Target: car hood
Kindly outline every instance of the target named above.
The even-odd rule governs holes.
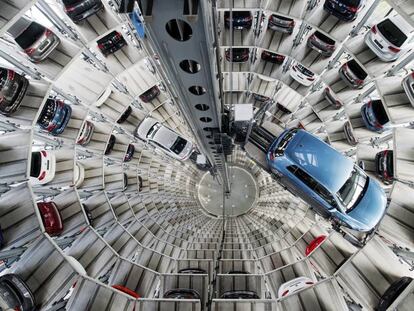
[[[347,215],[357,221],[363,226],[360,228],[365,230],[363,231],[368,231],[377,225],[380,220],[385,212],[387,204],[387,198],[385,193],[378,183],[371,178],[369,178],[369,184],[367,189],[363,197],[354,209],[350,211]]]
[[[306,172],[332,192],[335,193],[341,188],[350,175],[354,165],[353,161],[349,158],[343,155],[324,142],[320,139],[302,130],[299,130],[285,152],[288,156],[290,160],[306,171]]]

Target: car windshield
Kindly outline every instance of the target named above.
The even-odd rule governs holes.
[[[171,149],[175,154],[180,154],[184,149],[188,141],[180,137],[178,137],[172,146]]]
[[[32,153],[31,162],[31,168],[30,175],[33,177],[38,177],[40,173],[41,169],[41,156],[40,152],[34,152]]]
[[[364,80],[367,76],[367,74],[359,64],[353,59],[349,61],[348,61],[347,65],[351,70],[359,79]]]
[[[149,130],[147,134],[147,138],[151,138],[152,139],[161,126],[158,122],[154,124]]]
[[[372,107],[375,117],[380,124],[383,125],[390,121],[389,120],[389,119],[386,112],[381,100],[374,100],[376,101],[372,101]]]
[[[22,49],[26,49],[33,45],[43,34],[45,31],[45,27],[35,22],[32,22],[20,35],[15,38],[15,40]]]
[[[367,183],[368,185],[367,176],[360,169],[355,166],[354,167],[349,178],[339,190],[337,194],[339,200],[345,208],[345,212],[350,212],[356,205],[366,189]]]
[[[377,25],[378,30],[384,35],[384,37],[394,45],[398,47],[402,47],[400,46],[407,40],[407,36],[392,22],[388,19],[387,19]]]

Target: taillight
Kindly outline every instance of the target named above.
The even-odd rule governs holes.
[[[45,177],[46,175],[46,173],[47,172],[43,171],[38,178],[41,182]]]
[[[271,154],[269,156],[270,160],[274,160],[274,158],[275,158],[273,153],[269,153]]]
[[[289,292],[289,290],[287,290],[282,293],[282,297],[286,296]]]
[[[65,12],[67,12],[67,13],[75,11],[76,7],[77,6],[72,6],[74,7],[65,7]]]
[[[364,80],[358,79],[357,78],[356,83],[360,85],[363,84]]]
[[[367,106],[369,109],[372,105],[372,101],[370,101],[367,103]]]
[[[50,132],[54,130],[57,126],[56,124],[51,124],[47,126],[46,130]]]
[[[53,34],[51,30],[47,29],[46,29],[45,33],[45,37],[46,35],[47,37],[52,35]]]
[[[99,49],[103,49],[104,47],[105,46],[101,43],[99,43],[98,46]]]
[[[312,81],[316,78],[311,77],[307,77],[307,80]]]
[[[13,80],[15,76],[15,72],[12,70],[8,70],[7,75],[7,79],[9,80]]]
[[[308,285],[313,285],[314,283],[309,281],[304,283]]]
[[[378,128],[383,128],[383,125],[381,124],[377,121],[375,121],[375,126]]]
[[[414,78],[414,72],[412,72],[411,75],[412,78]]]
[[[395,53],[397,53],[401,51],[401,49],[393,47],[394,46],[388,46],[389,50]]]
[[[375,24],[374,26],[372,26],[371,30],[375,35],[377,33],[377,29]]]
[[[359,12],[358,11],[359,8],[357,7],[348,7],[348,10],[353,13]]]
[[[46,157],[47,155],[46,151],[42,150],[43,151],[40,151],[43,156]]]
[[[33,48],[28,48],[24,50],[26,54],[30,55],[34,53],[35,51],[35,49]]]

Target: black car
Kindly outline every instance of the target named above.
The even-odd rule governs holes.
[[[13,113],[18,109],[23,98],[27,90],[29,83],[27,79],[21,75],[12,70],[0,67],[0,113],[5,115],[9,115]]]
[[[131,114],[132,113],[132,109],[130,105],[125,111],[119,118],[116,122],[119,124],[123,123]]]
[[[106,155],[110,154],[110,153],[112,150],[115,144],[116,140],[115,136],[111,134],[111,135],[106,146],[106,148],[104,154]]]
[[[207,273],[204,269],[198,268],[186,268],[179,270],[178,273],[187,274],[207,274]]]
[[[364,0],[326,0],[324,4],[324,10],[335,16],[339,19],[345,21],[352,21],[356,19],[358,13],[362,7]]]
[[[378,152],[375,157],[375,168],[377,175],[381,178],[385,185],[386,184],[391,184],[393,180],[394,176],[393,157],[393,150],[384,150],[379,152]]]
[[[404,276],[406,277],[402,277],[390,285],[390,286],[384,293],[381,297],[376,309],[378,311],[384,311],[388,310],[388,308],[398,297],[407,287],[412,281],[413,279],[410,277]]]
[[[31,311],[35,311],[35,302],[34,297],[31,291],[25,282],[16,274],[7,274],[0,277],[0,310],[8,310]]]
[[[260,299],[256,292],[247,290],[231,290],[233,291],[228,291],[222,294],[220,298],[223,299]]]
[[[179,288],[177,289],[167,290],[169,291],[165,292],[163,298],[178,299],[200,299],[200,296],[198,292],[192,289]]]
[[[225,53],[225,57],[227,61],[231,62],[235,62],[240,63],[247,62],[249,59],[249,48],[235,48],[231,49],[227,49],[226,49]],[[231,50],[232,50],[232,54],[231,51]]]
[[[95,14],[100,10],[104,8],[101,0],[62,0],[64,6],[64,10],[69,17],[70,17],[73,22],[77,23]]]
[[[287,17],[279,15],[274,14],[269,17],[268,26],[269,29],[280,32],[290,34],[292,34],[294,29],[295,23],[294,19]]]
[[[262,60],[276,64],[281,64],[284,62],[285,58],[285,56],[280,54],[275,53],[264,50],[261,54],[261,58]]]
[[[135,152],[135,146],[133,144],[129,144],[125,155],[124,158],[124,162],[128,162],[131,161]]]
[[[250,29],[252,26],[253,17],[250,11],[232,11],[232,25],[233,29],[241,30],[246,29]],[[230,13],[231,12],[227,11],[224,14],[225,26],[226,28],[230,28]]]
[[[160,94],[160,90],[159,90],[158,86],[154,85],[156,86],[154,86],[139,96],[139,97],[144,103],[148,103],[154,99]]]
[[[117,51],[126,45],[128,44],[120,32],[116,31],[113,31],[107,35],[103,37],[97,41],[98,47],[104,56],[107,56]]]

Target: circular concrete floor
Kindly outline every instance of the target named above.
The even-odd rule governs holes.
[[[251,173],[241,167],[233,166],[229,166],[229,177],[231,185],[231,193],[225,200],[225,216],[235,216],[240,215],[248,211],[255,203],[258,193],[257,183]],[[206,172],[198,185],[198,197],[201,204],[206,211],[212,214],[219,216],[223,216],[223,187],[218,183],[217,179],[213,179],[212,175],[208,172]]]

